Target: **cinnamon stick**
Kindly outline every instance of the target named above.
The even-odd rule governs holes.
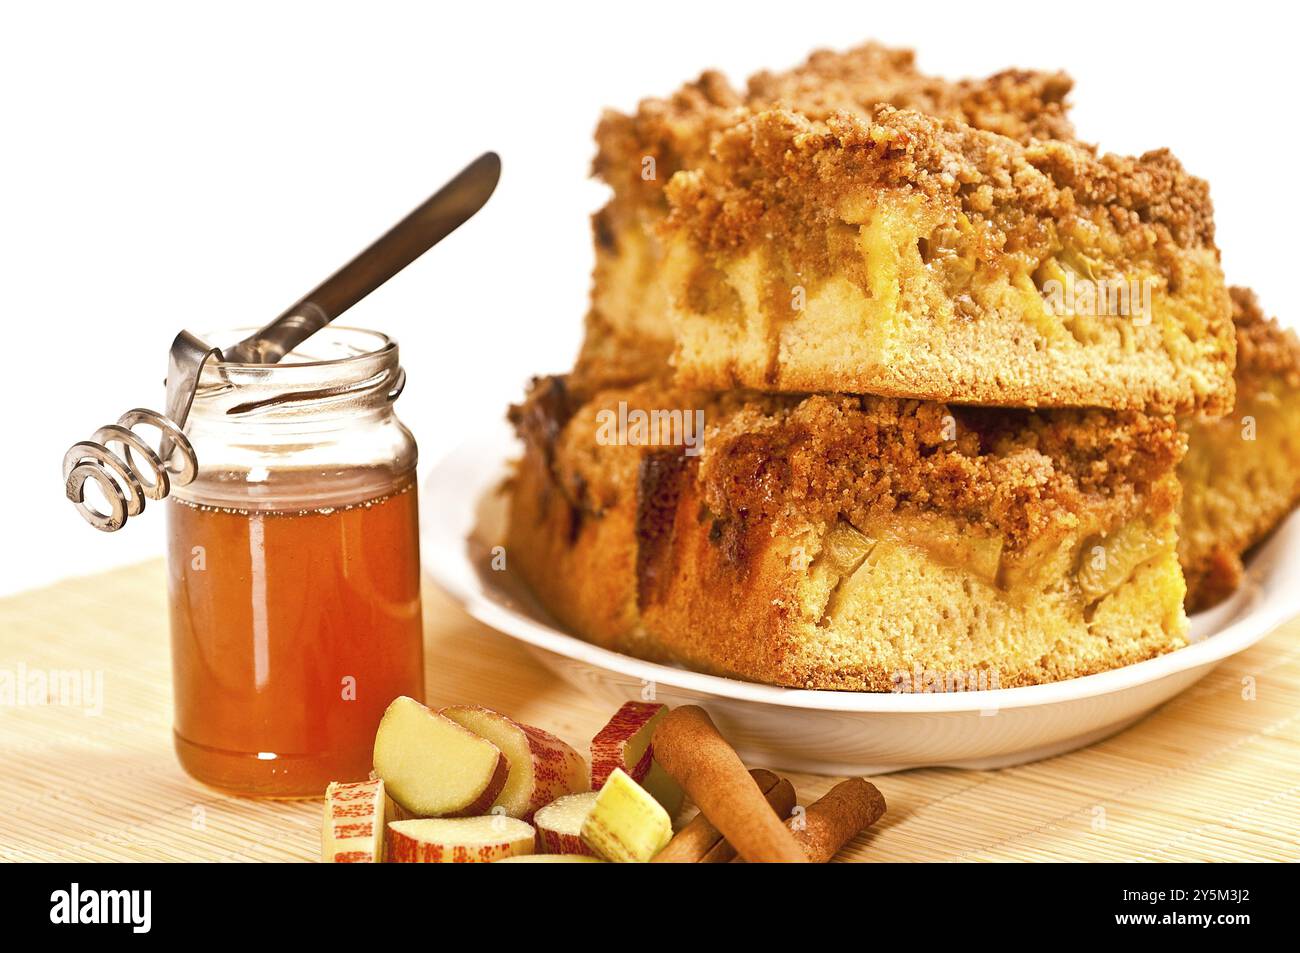
[[[792,784],[788,779],[780,778],[774,786],[766,792],[766,798],[775,815],[782,818],[788,817],[796,804],[796,793]],[[726,839],[721,837],[701,859],[701,863],[729,863],[737,858],[737,851]]]
[[[714,846],[726,840],[718,830],[701,811],[676,834],[664,849],[653,858],[652,863],[700,863]],[[780,779],[773,773],[764,769],[754,769],[749,772],[762,793],[766,796]]]
[[[885,813],[886,805],[883,796],[875,786],[861,778],[851,778],[838,784],[806,809],[801,816],[792,817],[786,822],[810,863],[828,863],[842,847],[858,833],[876,821]]]
[[[706,816],[701,811],[676,834],[666,847],[653,858],[652,863],[726,863],[736,856],[735,850]],[[749,772],[777,816],[785,818],[795,806],[795,792],[791,783],[768,770],[759,768]]]
[[[806,856],[791,832],[772,809],[763,793],[734,750],[722,737],[706,712],[697,706],[680,706],[666,715],[655,730],[652,741],[655,760],[681,785],[692,800],[741,857],[750,862],[806,862]]]

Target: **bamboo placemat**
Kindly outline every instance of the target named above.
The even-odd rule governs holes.
[[[885,818],[841,853],[842,860],[1300,860],[1300,621],[1296,619],[1124,733],[1082,751],[1023,767],[983,772],[929,768],[875,779],[890,805]],[[318,851],[319,801],[250,801],[217,794],[188,779],[171,754],[170,668],[162,565],[156,562],[62,583],[0,601],[0,672],[79,669],[103,674],[102,714],[68,706],[6,705],[0,709],[0,858],[8,860],[314,860]],[[440,592],[430,589],[425,604],[429,700],[434,703],[473,702],[489,705],[547,729],[581,748],[610,713],[548,674],[519,646],[468,618]],[[805,805],[825,791],[835,779],[790,774]]]

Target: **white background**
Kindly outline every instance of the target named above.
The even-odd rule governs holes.
[[[1292,324],[1300,312],[1288,291],[1297,269],[1296,32],[1285,4],[1017,3],[656,3],[630,4],[215,4],[210,7],[156,3],[8,5],[0,20],[0,292],[7,352],[0,361],[4,448],[0,469],[0,593],[157,555],[163,522],[157,507],[112,536],[90,530],[63,498],[59,469],[63,449],[134,405],[159,407],[167,347],[176,330],[263,323],[300,296],[486,148],[502,153],[505,169],[499,192],[481,215],[348,315],[347,322],[387,330],[400,340],[410,382],[398,409],[421,443],[424,471],[483,420],[496,420],[532,373],[567,368],[577,345],[591,261],[588,215],[603,201],[604,189],[588,179],[592,129],[603,106],[631,109],[641,96],[665,94],[710,66],[740,81],[757,68],[791,66],[816,47],[846,48],[868,38],[918,48],[923,69],[950,76],[982,75],[1010,66],[1065,69],[1076,78],[1074,118],[1082,137],[1123,153],[1169,145],[1190,170],[1211,180],[1228,279],[1257,287],[1267,308]]]

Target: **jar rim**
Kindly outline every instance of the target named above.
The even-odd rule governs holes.
[[[317,368],[341,365],[381,355],[398,347],[397,341],[385,333],[355,326],[330,324],[321,329],[277,364],[212,359],[209,366],[230,369],[249,369],[265,371],[294,368]],[[330,334],[340,332],[345,336],[365,336],[374,340],[378,346],[365,350],[358,350],[339,357],[302,360],[293,358],[303,349],[318,345],[327,340]],[[259,327],[247,326],[222,329],[202,335],[202,340],[214,342],[218,348],[223,349],[230,346],[257,331]]]
[[[301,421],[313,414],[347,413],[370,407],[391,405],[401,391],[404,381],[397,342],[384,333],[363,328],[327,325],[278,364],[209,361],[202,367],[190,415],[216,413],[228,416],[256,415],[271,421]],[[218,347],[235,343],[253,330],[234,328],[212,334],[207,338]]]

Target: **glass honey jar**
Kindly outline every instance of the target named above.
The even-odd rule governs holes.
[[[168,565],[175,704],[174,737],[178,760],[191,776],[213,787],[243,795],[282,797],[319,796],[330,781],[362,780],[369,771],[375,729],[387,704],[397,695],[424,697],[415,441],[393,412],[404,381],[396,343],[376,332],[329,326],[277,365],[207,362],[185,428],[200,463],[196,480],[174,490],[168,501]]]

